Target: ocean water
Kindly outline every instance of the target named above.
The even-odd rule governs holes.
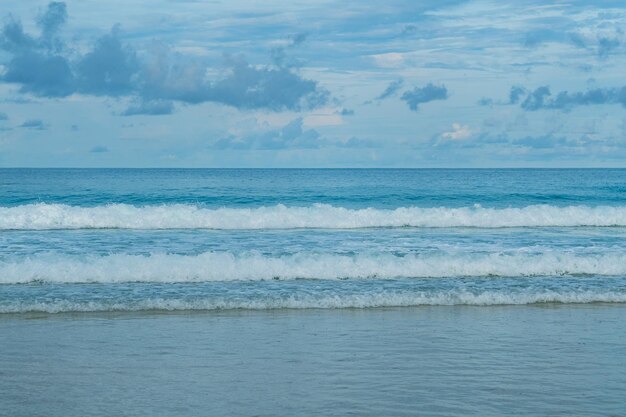
[[[7,416],[135,415],[626,415],[626,371],[626,344],[626,169],[351,170],[163,169],[0,169],[0,400]],[[156,398],[170,401],[155,409]]]
[[[626,302],[626,170],[96,170],[50,170],[0,169],[0,313],[236,309],[386,307],[430,305],[495,305],[548,303]]]

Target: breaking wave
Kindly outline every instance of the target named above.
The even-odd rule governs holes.
[[[534,205],[518,208],[485,208],[480,206],[456,208],[439,207],[435,208],[403,207],[392,209],[377,209],[373,208],[351,209],[323,204],[316,204],[306,207],[290,207],[282,205],[252,208],[206,208],[201,206],[182,204],[151,206],[136,206],[125,204],[114,204],[92,207],[86,207],[41,203],[9,207],[0,207],[0,230],[92,229],[96,228],[143,229],[276,229],[311,228],[344,229],[386,227],[473,227],[490,228],[515,227],[622,226],[626,226],[626,206],[574,206],[560,207],[548,205]]]
[[[399,256],[388,254],[360,254],[356,255],[320,254],[305,252],[279,256],[269,256],[256,252],[237,254],[225,252],[206,252],[198,255],[184,255],[159,253],[148,255],[115,254],[104,256],[81,256],[50,254],[38,254],[26,258],[12,259],[0,261],[0,284],[15,284],[36,282],[59,283],[178,282],[239,281],[310,279],[333,280],[338,279],[472,277],[509,277],[587,275],[626,276],[626,254],[577,254],[566,252],[550,252],[535,254],[521,252],[481,254],[428,254]]]

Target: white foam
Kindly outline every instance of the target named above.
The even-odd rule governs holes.
[[[530,290],[514,293],[507,293],[495,291],[486,291],[475,293],[457,290],[450,290],[432,293],[422,292],[396,293],[374,293],[355,295],[328,295],[320,296],[310,295],[275,298],[267,297],[256,299],[240,299],[208,298],[192,300],[155,298],[129,301],[91,301],[79,302],[68,300],[57,300],[46,302],[16,301],[0,305],[0,313],[46,312],[50,313],[77,312],[134,311],[162,310],[167,311],[200,310],[229,310],[233,309],[252,310],[287,309],[333,309],[356,308],[399,307],[449,305],[471,305],[480,306],[503,305],[523,305],[545,303],[581,304],[594,303],[626,303],[626,292],[604,291],[568,291]]]
[[[236,255],[228,252],[208,252],[197,255],[185,255],[156,253],[149,256],[118,254],[103,256],[75,256],[52,254],[39,254],[24,258],[0,261],[0,284],[28,283],[38,281],[56,283],[187,282],[287,279],[351,279],[419,277],[469,277],[492,276],[512,277],[525,276],[551,276],[581,274],[613,276],[626,276],[626,254],[614,253],[599,255],[587,254],[583,255],[566,252],[548,252],[540,254],[530,254],[525,252],[481,254],[416,255],[398,256],[387,254],[363,254],[352,256],[333,254],[318,254],[306,252],[276,257],[250,252]]]
[[[479,207],[450,208],[442,207],[435,208],[403,207],[392,209],[350,209],[318,203],[308,207],[289,207],[282,205],[253,208],[222,208],[212,209],[199,206],[182,204],[154,206],[135,206],[124,204],[115,204],[92,207],[83,207],[41,203],[10,207],[0,207],[0,230],[20,229],[25,230],[107,228],[138,229],[267,229],[322,228],[336,229],[382,227],[481,227],[485,228],[514,227],[626,226],[626,206],[576,206],[560,207],[548,205],[535,205],[518,208],[506,208],[498,209]]]

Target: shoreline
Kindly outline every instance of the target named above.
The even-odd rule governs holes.
[[[576,415],[595,416],[618,415],[624,408],[626,354],[622,336],[626,331],[626,305],[544,305],[536,306],[431,306],[407,308],[140,313],[70,314],[9,318],[0,316],[0,334],[4,335],[0,352],[0,402],[8,416],[32,416],[63,417],[125,415],[133,417],[183,415],[264,416],[357,415],[474,415],[495,416]]]
[[[346,312],[351,313],[366,312],[398,312],[415,310],[438,309],[470,310],[511,309],[523,309],[527,308],[547,310],[597,308],[626,308],[626,302],[600,302],[563,303],[557,302],[540,302],[525,304],[501,304],[479,305],[462,304],[446,305],[385,306],[369,307],[346,307],[334,308],[312,307],[298,308],[284,307],[256,309],[252,308],[183,309],[114,310],[108,311],[66,311],[56,312],[36,311],[9,313],[0,313],[0,322],[4,319],[20,319],[29,320],[33,319],[74,318],[131,318],[177,316],[215,316],[272,315],[283,313],[306,314],[320,312],[325,312],[329,314]]]

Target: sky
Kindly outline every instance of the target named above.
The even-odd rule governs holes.
[[[373,2],[324,0],[310,1],[92,0],[45,2],[31,0],[2,0],[0,11],[0,167],[570,167],[626,167],[626,1],[527,1],[391,0],[378,5]]]

